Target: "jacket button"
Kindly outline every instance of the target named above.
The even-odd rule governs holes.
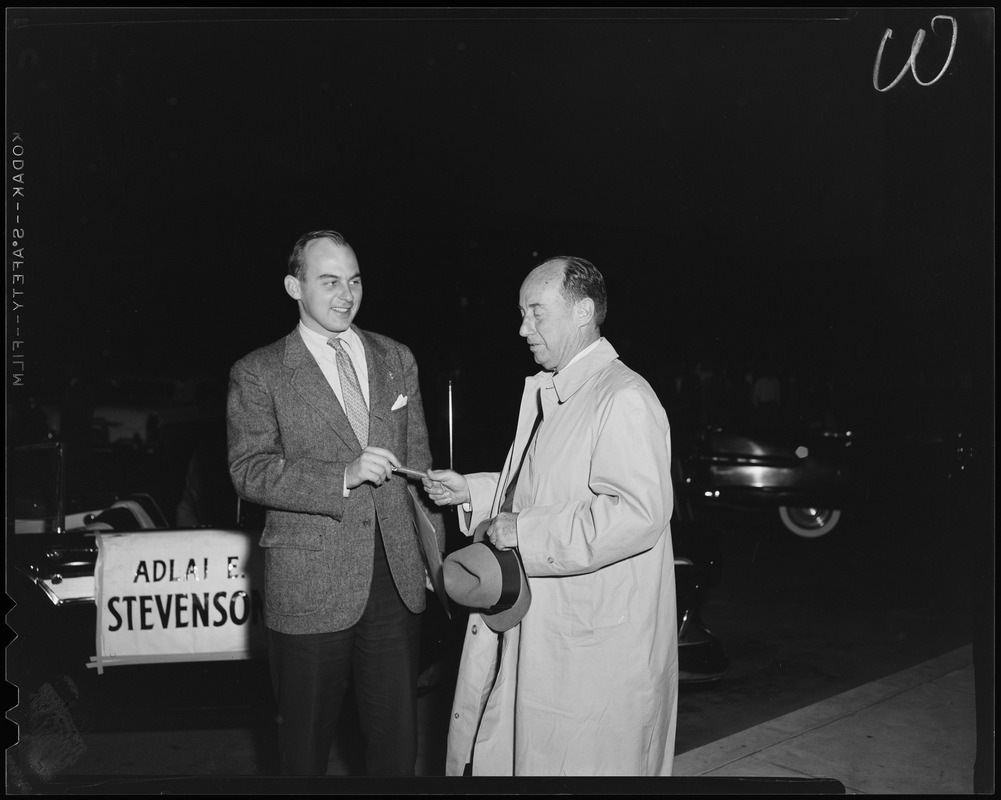
[[[365,519],[362,523],[363,527],[370,527],[371,525],[371,520],[369,519]]]
[[[454,716],[455,719],[459,719],[460,718],[460,714],[459,713],[455,713]]]
[[[478,629],[476,625],[474,624],[471,629],[471,633],[474,635],[476,635]]]
[[[547,562],[551,564],[554,563],[555,559],[552,557],[548,557]]]

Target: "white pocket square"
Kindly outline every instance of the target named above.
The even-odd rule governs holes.
[[[397,410],[405,406],[407,403],[408,397],[400,394],[392,406],[391,411]]]

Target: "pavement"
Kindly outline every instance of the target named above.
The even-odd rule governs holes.
[[[444,736],[448,710],[436,691],[426,691],[421,698],[422,733],[417,782],[390,788],[350,776],[352,753],[335,748],[326,779],[270,779],[262,768],[262,752],[272,746],[251,728],[80,733],[74,750],[63,743],[64,768],[45,782],[20,791],[8,770],[8,792],[37,794],[268,793],[307,794],[350,791],[354,793],[443,793],[482,794],[524,792],[674,794],[722,793],[971,794],[977,741],[972,645],[964,647],[676,756],[674,779],[617,779],[612,792],[608,783],[551,779],[513,784],[495,780],[443,778]]]
[[[676,756],[674,775],[716,778],[826,778],[840,782],[846,794],[972,794],[976,748],[976,720],[972,645],[968,646]]]

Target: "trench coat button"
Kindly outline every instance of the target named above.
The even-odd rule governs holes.
[[[477,625],[474,624],[471,629],[471,633],[476,636],[478,629]]]

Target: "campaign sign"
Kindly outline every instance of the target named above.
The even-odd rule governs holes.
[[[90,665],[101,672],[106,665],[176,661],[240,659],[262,654],[266,646],[263,619],[263,556],[256,543],[258,533],[207,529],[97,534],[98,556],[95,573],[95,600],[97,607],[97,654]]]

